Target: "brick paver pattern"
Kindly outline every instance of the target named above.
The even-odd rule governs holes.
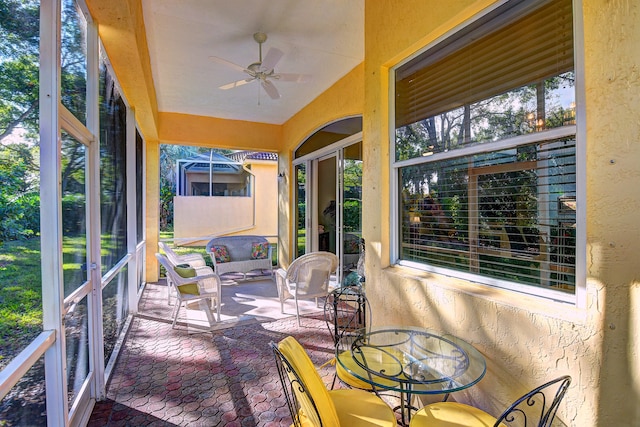
[[[97,402],[88,425],[113,427],[120,426],[289,426],[291,422],[269,343],[278,341],[289,335],[296,337],[306,349],[316,366],[320,366],[333,357],[332,341],[322,315],[302,318],[302,327],[298,327],[295,317],[268,322],[249,322],[225,329],[196,333],[183,327],[172,329],[170,323],[141,316],[134,318],[108,386],[106,400]],[[330,365],[319,370],[325,384],[331,385],[335,368]]]

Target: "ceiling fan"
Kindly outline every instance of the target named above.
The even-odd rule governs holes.
[[[270,48],[263,60],[262,55],[262,45],[267,39],[267,35],[261,32],[253,33],[253,38],[259,45],[259,60],[251,64],[245,68],[237,64],[212,55],[211,59],[216,62],[245,73],[249,75],[249,77],[220,86],[219,89],[226,90],[238,87],[255,81],[259,81],[261,85],[270,98],[275,99],[280,98],[280,94],[272,80],[276,80],[284,82],[291,82],[302,83],[309,80],[310,76],[305,74],[279,73],[275,73],[275,67],[284,54],[282,51],[276,48]]]

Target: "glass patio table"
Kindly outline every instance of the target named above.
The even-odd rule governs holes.
[[[400,412],[403,424],[408,425],[411,418],[411,412],[418,409],[411,404],[413,394],[430,395],[442,394],[445,401],[449,394],[472,386],[482,379],[486,371],[486,363],[482,354],[470,344],[455,336],[424,328],[407,326],[399,327],[374,327],[361,334],[352,342],[350,354],[348,350],[337,355],[337,362],[352,375],[372,385],[375,391],[394,391],[400,394],[400,405],[393,409]]]

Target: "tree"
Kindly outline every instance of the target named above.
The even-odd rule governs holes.
[[[0,143],[5,144],[5,140],[19,127],[25,130],[32,139],[37,134],[38,104],[38,86],[39,68],[38,64],[39,46],[39,1],[31,0],[18,1],[14,0],[0,0]]]
[[[38,81],[39,1],[0,0],[0,183],[0,237],[1,241],[30,237],[39,232],[38,151],[35,143],[38,130]]]
[[[38,119],[39,92],[39,0],[0,0],[0,154],[2,185],[0,189],[0,239],[14,239],[31,236],[38,233],[39,179]],[[64,0],[62,28],[61,89],[63,104],[82,121],[85,115],[86,93],[86,59],[83,28],[79,25],[74,1]],[[63,161],[62,184],[64,191],[73,190],[74,184],[70,181],[84,165],[84,155]]]

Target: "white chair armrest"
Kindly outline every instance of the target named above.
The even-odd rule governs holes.
[[[193,283],[208,279],[212,279],[220,280],[218,275],[214,273],[199,275],[187,278],[176,275],[174,276],[177,286],[181,286],[187,284]]]
[[[278,293],[281,302],[287,299],[293,297],[289,290],[287,283],[287,271],[282,268],[278,268],[275,272],[276,281]]]

